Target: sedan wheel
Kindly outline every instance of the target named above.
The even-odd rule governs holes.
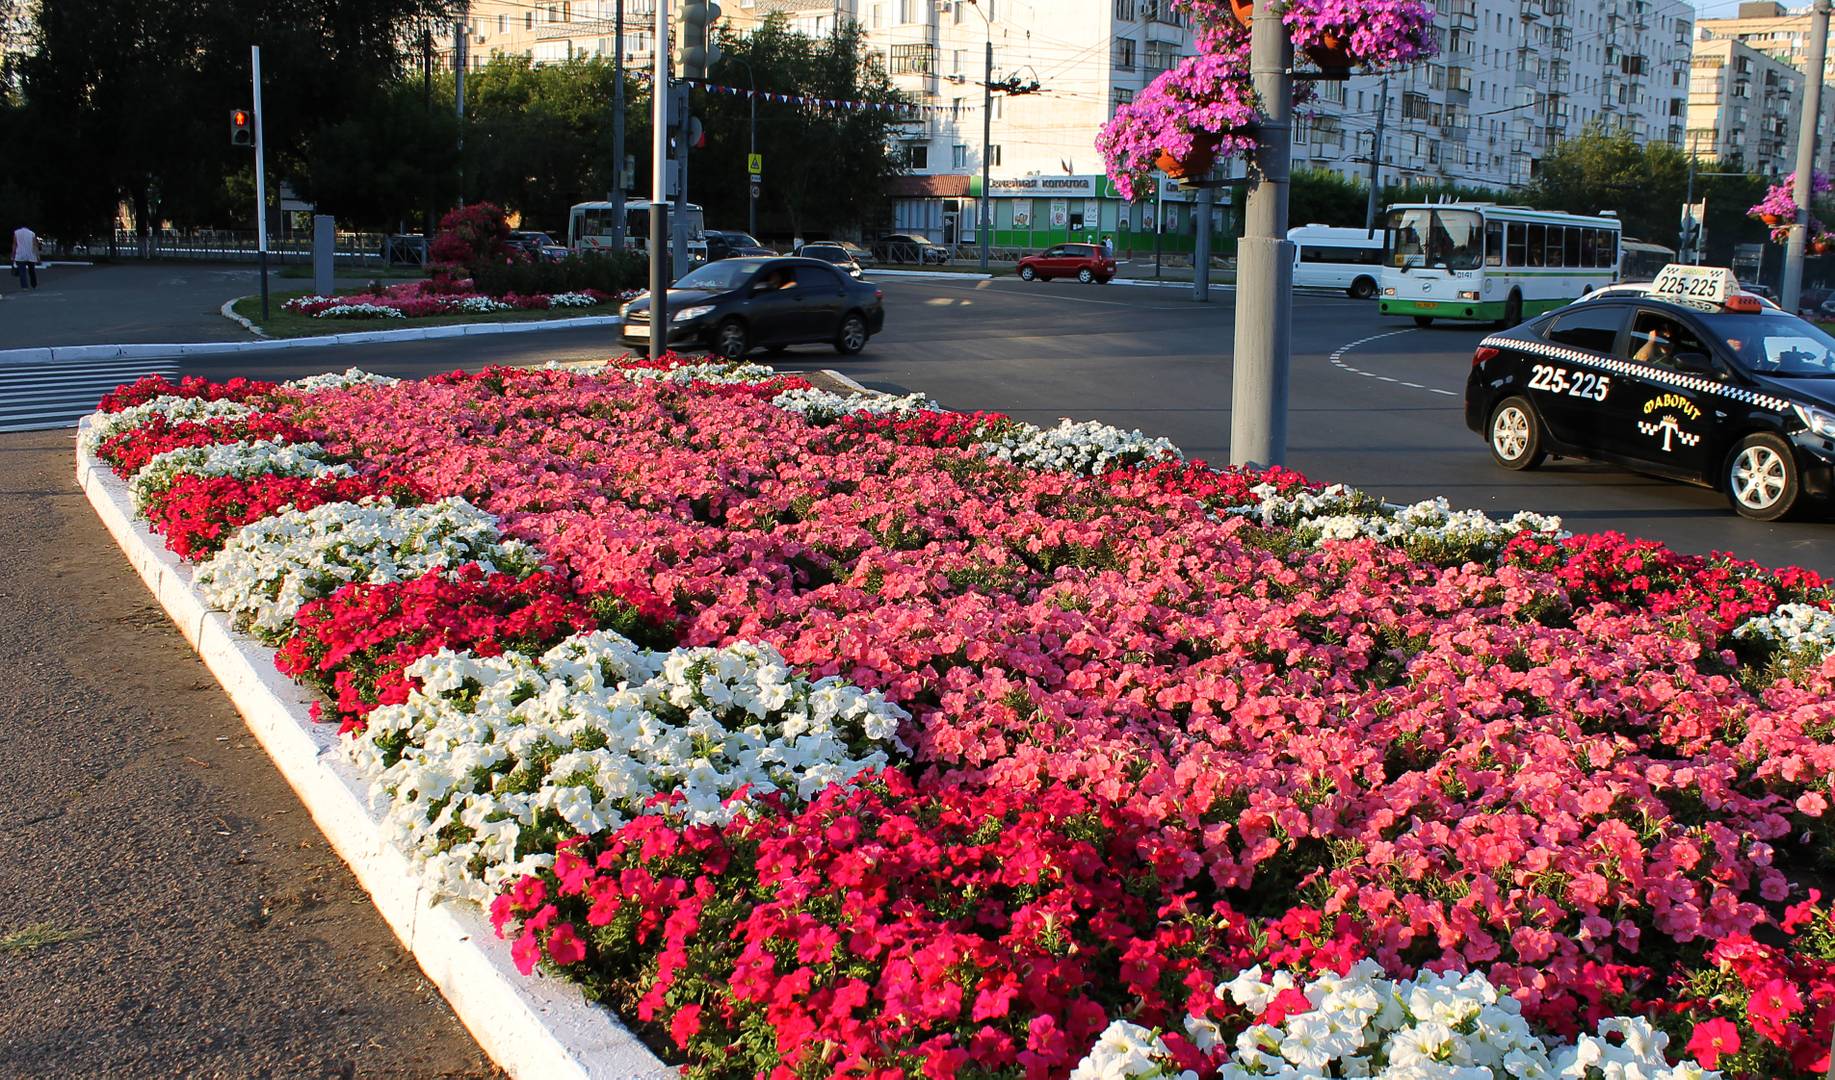
[[[1036,270],[1031,265],[1021,267],[1019,274],[1021,279],[1028,282],[1034,281],[1037,277]]]
[[[750,350],[749,338],[745,325],[737,319],[729,319],[719,327],[714,350],[724,359],[734,361],[743,359]]]
[[[1533,407],[1521,396],[1513,396],[1504,400],[1494,412],[1490,427],[1490,443],[1494,458],[1503,467],[1518,471],[1536,468],[1546,457],[1540,446],[1541,436]]]
[[[835,344],[836,351],[843,355],[853,355],[858,353],[864,348],[869,336],[867,325],[863,317],[858,314],[849,314],[842,322]]]
[[[1080,283],[1089,284],[1094,281],[1094,274],[1088,267],[1081,269],[1078,273],[1077,278]]]
[[[1739,444],[1731,458],[1727,476],[1727,487],[1730,500],[1738,514],[1755,520],[1772,521],[1785,517],[1793,508],[1800,493],[1799,478],[1794,456],[1788,445],[1776,435],[1760,433],[1748,437]]]

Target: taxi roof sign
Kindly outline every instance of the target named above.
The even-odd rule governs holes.
[[[1738,282],[1730,268],[1712,267],[1683,264],[1668,264],[1657,274],[1649,289],[1650,296],[1723,305],[1740,290]]]

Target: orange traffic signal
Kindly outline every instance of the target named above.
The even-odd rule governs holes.
[[[233,146],[244,147],[253,147],[255,140],[251,112],[245,109],[232,109],[230,123],[231,142]]]

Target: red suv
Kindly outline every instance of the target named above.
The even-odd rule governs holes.
[[[1107,283],[1115,276],[1116,264],[1113,258],[1105,254],[1101,245],[1085,243],[1069,243],[1056,246],[1039,253],[1024,257],[1017,263],[1017,271],[1022,280],[1050,279],[1058,277],[1073,277],[1084,283],[1098,282]]]

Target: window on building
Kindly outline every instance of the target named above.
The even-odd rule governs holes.
[[[894,75],[905,74],[931,75],[935,73],[936,47],[924,43],[895,45],[891,46],[889,56],[889,72]]]
[[[505,14],[499,14],[497,17],[497,31],[500,35],[507,33],[507,26],[508,16]]]
[[[533,11],[527,11],[525,14],[525,30],[533,29],[535,16]]]
[[[1121,106],[1131,103],[1134,97],[1134,92],[1131,88],[1113,87],[1111,91],[1111,96],[1109,114],[1112,118]]]
[[[1001,146],[997,145],[990,145],[987,151],[988,165],[997,167],[1002,164],[1002,159]]]
[[[1175,66],[1179,60],[1177,44],[1169,42],[1147,41],[1144,48],[1144,66],[1150,77],[1155,77]]]
[[[907,166],[914,170],[924,170],[929,168],[928,157],[928,144],[919,142],[905,144]]]
[[[1119,21],[1133,21],[1135,17],[1135,0],[1114,0],[1114,18]]]
[[[1121,37],[1115,40],[1114,66],[1119,70],[1132,71],[1136,65],[1136,43],[1133,38]]]
[[[952,169],[959,170],[966,169],[968,158],[968,147],[964,144],[954,144],[952,148]]]

